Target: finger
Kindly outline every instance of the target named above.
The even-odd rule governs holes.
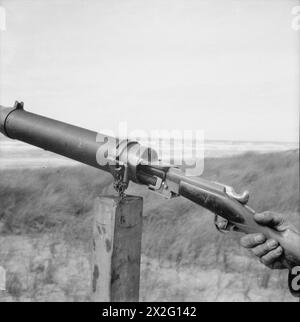
[[[261,257],[265,255],[271,251],[275,249],[279,246],[279,243],[276,241],[272,239],[268,240],[264,243],[253,248],[252,251],[256,256]]]
[[[265,242],[266,241],[266,237],[262,234],[251,234],[244,236],[241,240],[241,245],[246,248],[252,248],[257,246]]]
[[[283,250],[281,246],[280,246],[275,249],[271,251],[262,257],[261,257],[260,261],[265,265],[267,266],[271,266],[274,262],[279,260],[279,259],[283,253]]]
[[[254,215],[254,218],[256,222],[262,225],[273,227],[279,226],[283,223],[284,219],[280,214],[269,212],[266,212],[262,213],[258,213]]]
[[[274,261],[271,265],[266,265],[268,268],[273,269],[282,269],[280,270],[287,268],[282,262],[282,260],[276,260],[278,261]]]

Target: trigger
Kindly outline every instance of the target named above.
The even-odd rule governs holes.
[[[222,233],[226,233],[230,231],[235,230],[235,225],[231,223],[227,220],[217,215],[215,215],[214,219],[214,223],[217,230]]]

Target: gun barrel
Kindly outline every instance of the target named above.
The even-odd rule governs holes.
[[[0,132],[9,138],[19,140],[29,144],[52,152],[99,169],[112,173],[119,162],[129,163],[128,179],[140,183],[138,174],[136,171],[137,166],[141,160],[150,162],[157,159],[157,153],[153,150],[149,148],[141,146],[138,142],[120,139],[55,120],[25,111],[23,107],[23,103],[16,102],[15,106],[11,108],[0,106]]]
[[[5,108],[0,106],[0,130],[3,134],[12,139],[16,139],[46,150],[50,151],[69,158],[97,168],[108,171],[108,165],[99,165],[96,158],[97,153],[103,144],[107,142],[107,135],[102,137],[96,132],[68,124],[38,115],[25,111],[21,106],[13,108]]]

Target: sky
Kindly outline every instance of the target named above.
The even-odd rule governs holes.
[[[67,0],[0,0],[0,6],[5,9],[5,21],[0,22],[0,104],[10,107],[17,99],[25,102],[26,110],[98,131],[105,129],[117,130],[120,122],[127,121],[129,130],[141,129],[149,130],[202,130],[206,140],[295,141],[299,140],[300,32],[292,28],[292,22],[296,17],[291,12],[300,2],[295,0]]]

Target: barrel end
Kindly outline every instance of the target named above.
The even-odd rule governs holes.
[[[16,101],[14,105],[15,106],[11,108],[9,107],[5,107],[0,105],[0,133],[1,133],[6,136],[8,136],[7,131],[6,133],[5,126],[6,120],[9,114],[15,110],[23,110],[24,108],[24,104],[25,103]]]

